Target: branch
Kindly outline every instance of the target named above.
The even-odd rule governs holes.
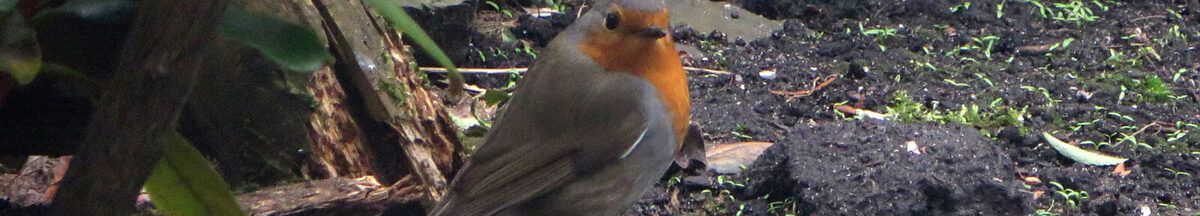
[[[134,23],[122,52],[116,76],[108,85],[97,105],[86,135],[62,183],[52,208],[53,215],[129,215],[134,213],[134,204],[141,188],[162,153],[161,143],[168,133],[173,133],[180,113],[188,100],[199,74],[202,61],[218,20],[229,0],[155,0],[141,2],[138,19]]]

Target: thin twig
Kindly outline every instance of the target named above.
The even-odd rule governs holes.
[[[463,68],[459,68],[458,71],[464,74],[501,74],[522,73],[526,72],[529,68]],[[419,70],[426,73],[446,73],[449,71],[445,68],[437,67],[420,67]]]
[[[579,6],[577,11],[576,18],[577,18],[581,17],[584,11],[584,9],[588,7],[585,2],[584,4],[583,4]]]
[[[1161,128],[1162,127],[1157,120],[1142,127],[1137,131],[1131,134],[1130,137],[1134,137],[1143,132],[1149,128],[1153,126],[1157,126]]]
[[[685,70],[690,71],[694,71],[705,72],[710,74],[723,75],[734,75],[733,73],[726,71],[711,69],[702,68],[690,67],[684,67]]]
[[[856,107],[845,105],[834,105],[833,108],[844,113],[862,116],[874,119],[881,120],[885,121],[890,119],[890,115],[880,113],[865,109],[861,109]]]
[[[1149,16],[1141,17],[1130,20],[1130,22],[1135,22],[1146,19],[1157,18],[1166,18],[1166,16],[1162,15],[1151,15],[1153,16]]]
[[[815,79],[813,81],[813,87],[809,89],[805,89],[792,91],[780,90],[771,90],[770,93],[787,97],[788,102],[789,101],[797,97],[801,97],[808,96],[817,91],[818,91],[832,83],[833,81],[837,80],[838,76],[836,75],[829,75],[824,77]]]
[[[495,75],[517,73],[524,73],[528,71],[528,68],[459,68],[458,71],[463,74],[488,75]],[[704,72],[706,73],[720,75],[733,75],[733,73],[726,71],[711,69],[691,67],[684,67],[685,70],[690,71]],[[419,70],[425,73],[446,73],[449,71],[445,68],[439,67],[420,67]]]

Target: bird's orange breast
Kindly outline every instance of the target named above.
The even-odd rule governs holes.
[[[582,52],[590,57],[600,65],[611,71],[627,72],[642,78],[648,81],[657,88],[660,97],[671,116],[676,136],[676,144],[677,150],[682,141],[690,120],[690,110],[689,95],[686,77],[672,39],[669,35],[665,37],[652,40],[628,37],[597,35],[592,34],[585,38],[579,46]],[[666,27],[666,22],[661,25]]]

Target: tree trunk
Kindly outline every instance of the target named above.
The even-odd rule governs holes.
[[[227,4],[228,0],[155,0],[141,2],[139,13],[123,49],[116,76],[99,101],[85,137],[70,167],[52,207],[53,215],[128,215],[133,213],[135,200],[143,184],[161,155],[161,144],[168,133],[174,133],[178,117],[189,97],[198,76],[201,63],[215,27]]]

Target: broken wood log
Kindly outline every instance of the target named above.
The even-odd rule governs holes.
[[[382,185],[371,175],[357,178],[339,177],[267,188],[255,192],[239,195],[238,200],[246,208],[249,215],[324,215],[363,216],[378,215],[390,206],[414,202],[422,198],[423,193],[417,180],[411,177],[405,178],[390,186]]]
[[[431,205],[439,200],[449,178],[462,163],[461,147],[452,123],[439,99],[425,90],[425,81],[411,64],[408,54],[395,30],[391,29],[362,1],[337,1],[319,0],[314,2],[324,19],[328,37],[336,58],[343,60],[336,70],[348,93],[358,97],[360,106],[367,115],[358,122],[366,131],[369,145],[373,154],[376,176],[384,184],[393,183],[406,174],[416,174],[426,192],[424,202]],[[368,22],[375,25],[355,25]]]

